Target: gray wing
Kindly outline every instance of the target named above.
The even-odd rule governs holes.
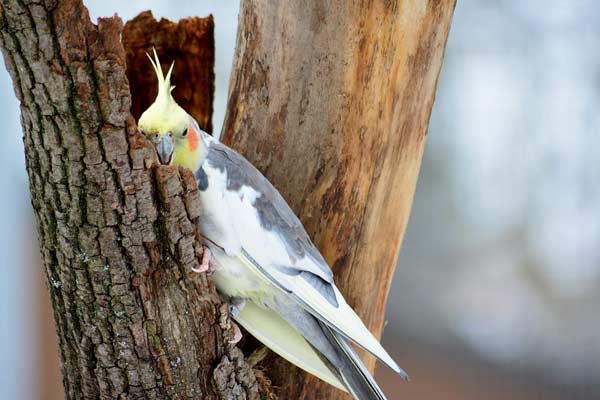
[[[385,395],[368,371],[361,360],[343,336],[326,324],[316,318],[298,305],[275,298],[269,307],[275,311],[301,334],[320,354],[325,363],[345,386],[355,399],[376,400],[386,400]]]
[[[207,158],[212,166],[226,172],[227,178],[226,189],[235,191],[244,186],[250,186],[262,195],[256,199],[254,206],[257,210],[262,228],[266,230],[276,232],[284,242],[289,255],[293,259],[311,258],[320,270],[318,276],[304,274],[305,279],[310,280],[316,284],[332,283],[333,273],[320,253],[310,239],[302,224],[281,195],[265,177],[254,166],[238,153],[217,141],[210,143]],[[289,273],[298,274],[303,272],[296,269],[291,265],[279,266],[284,270],[289,268]]]
[[[247,223],[238,227],[246,229],[241,243],[250,243],[252,249],[243,244],[237,257],[249,267],[281,289],[306,311],[333,329],[373,354],[398,373],[402,371],[343,298],[333,281],[332,272],[327,264],[308,236],[301,223],[289,207],[283,198],[261,173],[238,153],[217,142],[210,142],[207,161],[210,166],[224,172],[226,189],[230,193],[241,193],[243,187],[250,187],[260,195],[254,197],[252,205],[257,215],[246,214],[247,208],[236,208],[240,203],[235,203],[235,196],[230,196],[227,205],[232,210],[244,213],[236,216]],[[270,246],[279,246],[278,256],[270,257],[276,253],[265,244],[274,236],[270,233],[275,233],[276,243],[271,242]],[[351,362],[352,355],[346,355]]]

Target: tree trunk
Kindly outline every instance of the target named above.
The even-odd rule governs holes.
[[[335,273],[335,280],[350,304],[377,337],[382,333],[387,295],[409,215],[426,137],[428,123],[455,1],[443,0],[296,2],[270,2],[259,0],[243,0],[240,12],[236,51],[229,90],[229,101],[221,140],[242,153],[270,179],[298,215]],[[276,387],[290,399],[341,399],[347,396],[272,355],[262,364]],[[366,362],[372,371],[375,362],[370,356]]]
[[[202,251],[196,226],[201,207],[195,181],[190,171],[171,167],[156,167],[154,149],[138,131],[130,113],[131,99],[126,70],[126,56],[120,41],[122,26],[119,17],[100,19],[97,26],[91,23],[87,11],[80,0],[45,1],[3,0],[0,4],[0,44],[20,105],[32,204],[37,218],[38,236],[58,333],[65,391],[67,399],[143,399],[192,398],[258,399],[258,386],[254,375],[239,349],[229,343],[232,334],[227,305],[221,302],[210,279],[206,275],[191,273],[191,268],[198,265]],[[212,103],[212,78],[204,91]],[[146,63],[135,66],[148,75],[150,67]]]

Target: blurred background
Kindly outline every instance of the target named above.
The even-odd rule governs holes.
[[[600,40],[600,5],[593,0],[513,1],[458,0],[432,115],[426,150],[411,217],[389,299],[388,322],[383,338],[384,344],[412,377],[410,384],[402,383],[382,367],[376,371],[390,399],[600,399]],[[5,132],[0,150],[0,186],[7,188],[0,200],[0,399],[62,399],[56,355],[56,340],[39,264],[34,222],[29,199],[17,105],[8,73],[0,67],[0,115]],[[214,130],[219,133],[223,119],[237,24],[238,1],[148,0],[143,1],[87,0],[93,19],[118,13],[125,21],[150,8],[156,16],[175,20],[192,15],[214,15],[216,27],[216,86]]]

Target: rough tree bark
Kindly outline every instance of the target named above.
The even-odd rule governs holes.
[[[258,387],[254,374],[238,348],[229,344],[232,332],[227,305],[222,304],[208,276],[189,273],[198,264],[202,251],[196,226],[201,207],[195,181],[190,171],[168,167],[156,167],[153,148],[137,130],[130,112],[131,98],[126,72],[126,55],[120,41],[122,25],[118,17],[99,20],[98,25],[93,25],[81,0],[3,0],[0,4],[0,44],[20,105],[32,204],[37,218],[38,236],[58,333],[65,391],[67,399],[143,399],[192,398],[258,399]],[[205,92],[213,101],[211,81]]]
[[[229,91],[229,100],[221,140],[242,153],[268,177],[298,214],[335,273],[335,280],[350,303],[377,336],[382,332],[386,299],[410,211],[427,131],[427,127],[455,2],[451,0],[292,2],[270,2],[262,0],[243,0],[240,12],[236,51]],[[275,386],[290,399],[341,399],[347,396],[272,355],[263,364]],[[370,357],[367,364],[373,370],[375,361]]]

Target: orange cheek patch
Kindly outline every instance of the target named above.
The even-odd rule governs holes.
[[[192,151],[196,150],[198,146],[199,142],[199,136],[191,124],[190,124],[188,128],[188,135],[187,133],[189,147]]]

